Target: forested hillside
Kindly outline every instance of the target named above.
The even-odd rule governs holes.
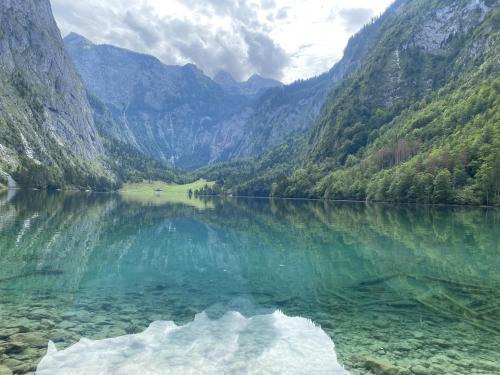
[[[275,196],[429,203],[500,204],[500,80],[499,1],[476,1],[422,0],[418,1],[397,1],[392,7],[397,9],[396,16],[379,19],[381,31],[374,47],[355,74],[342,82],[331,94],[297,164],[287,166],[294,171],[286,176],[282,173],[274,176],[272,185],[268,184],[266,191]],[[237,193],[240,187],[254,182],[232,185],[226,184],[225,188]],[[262,193],[262,187],[256,182],[255,193]]]

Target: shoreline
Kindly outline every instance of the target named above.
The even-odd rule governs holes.
[[[193,197],[204,198],[226,198],[249,199],[272,200],[297,201],[323,202],[342,203],[373,204],[399,206],[424,207],[441,207],[470,208],[500,209],[500,206],[492,205],[474,205],[468,204],[464,205],[456,204],[432,203],[420,203],[400,202],[380,201],[346,200],[336,200],[320,198],[299,198],[277,197],[248,196],[232,195],[193,195]],[[122,194],[122,189],[107,191],[103,191],[85,190],[74,188],[57,189],[53,190],[49,189],[25,188],[4,188],[0,187],[0,192],[9,191],[35,191],[60,192],[76,192],[98,194]],[[163,193],[167,193],[164,190]]]

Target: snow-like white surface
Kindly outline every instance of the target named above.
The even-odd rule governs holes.
[[[279,311],[272,314],[255,316],[249,319],[236,312],[227,313],[218,320],[212,320],[204,313],[198,314],[193,322],[180,327],[171,322],[159,321],[153,323],[142,333],[95,341],[84,339],[64,350],[57,351],[53,343],[49,343],[49,350],[38,366],[37,375],[60,375],[85,374],[102,375],[107,374],[134,375],[167,374],[171,375],[206,374],[304,374],[327,375],[348,374],[337,361],[334,344],[324,331],[307,319],[296,317],[288,317]]]

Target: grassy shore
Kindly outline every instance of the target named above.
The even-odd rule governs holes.
[[[151,181],[153,182],[144,181],[140,183],[129,183],[124,185],[120,192],[121,196],[126,200],[140,203],[148,205],[160,205],[168,203],[177,203],[186,204],[201,209],[210,208],[210,204],[194,197],[190,198],[188,194],[190,190],[193,192],[198,189],[202,188],[206,185],[212,186],[214,182],[210,182],[201,179],[192,183],[180,185],[176,184],[171,184],[160,181]]]

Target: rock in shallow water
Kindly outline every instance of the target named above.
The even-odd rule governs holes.
[[[39,348],[45,348],[47,344],[48,340],[42,337],[32,333],[18,333],[10,336],[10,341],[13,343],[19,343],[22,347]]]
[[[370,370],[377,375],[399,375],[400,373],[399,369],[395,366],[385,360],[373,357],[366,358],[365,367]]]
[[[10,358],[8,358],[3,361],[3,365],[9,368],[10,369],[12,369],[22,365],[22,361],[16,359]]]
[[[0,365],[0,375],[12,375],[13,373],[13,372],[9,367],[2,365]]]
[[[50,329],[55,327],[56,326],[55,322],[49,319],[42,319],[40,323],[42,328],[46,329]]]
[[[11,336],[15,334],[20,332],[21,331],[17,328],[11,328],[7,329],[2,329],[0,332],[0,339],[6,339]]]
[[[19,353],[23,351],[25,349],[26,345],[20,342],[12,341],[6,341],[2,346],[2,351],[8,354]]]
[[[29,315],[30,319],[35,320],[39,320],[47,318],[51,317],[50,316],[50,312],[47,310],[42,308],[38,308],[33,310],[32,310],[30,314]]]
[[[198,314],[194,321],[183,326],[178,326],[171,322],[153,322],[148,329],[142,333],[95,341],[84,339],[67,349],[58,352],[53,344],[49,345],[48,353],[39,364],[37,371],[38,375],[113,373],[128,374],[211,374],[233,373],[246,374],[284,374],[347,375],[347,371],[338,363],[333,342],[320,328],[305,318],[290,318],[279,312],[273,314],[256,316],[248,319],[237,313],[228,313],[217,320],[212,320],[204,313]]]

